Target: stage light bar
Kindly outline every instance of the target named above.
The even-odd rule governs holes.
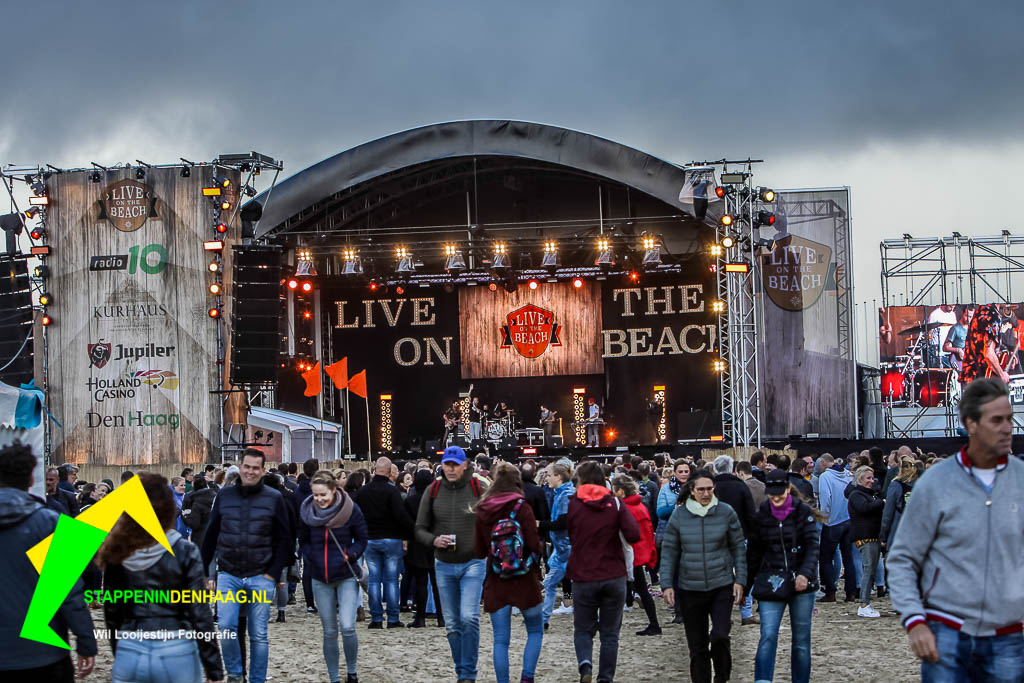
[[[445,269],[449,272],[454,272],[461,271],[466,269],[466,264],[462,254],[454,244],[447,244],[444,248],[446,259]]]
[[[507,250],[507,245],[503,242],[494,243],[493,252],[496,255],[505,255]]]
[[[721,313],[725,311],[725,302],[717,300],[712,302],[711,307],[712,312]]]
[[[204,250],[211,251],[221,251],[224,246],[224,240],[212,240],[210,241],[204,241]]]
[[[769,188],[763,187],[759,187],[758,190],[759,199],[764,202],[769,203],[774,202],[776,195],[775,191]]]
[[[536,455],[538,449],[534,447],[527,447],[522,449],[522,454],[525,455]]]
[[[723,247],[718,244],[712,244],[709,250],[711,256],[716,257],[721,257],[723,253]]]
[[[547,240],[544,243],[541,267],[551,270],[557,268],[561,265],[557,247],[557,242],[553,240]]]
[[[724,436],[722,435],[714,435],[709,437],[710,442],[723,442],[724,440]]]
[[[553,253],[557,252],[557,242],[553,240],[549,240],[544,242],[543,252],[548,253]]]
[[[36,246],[32,246],[30,250],[31,255],[38,256],[47,256],[51,255],[51,247],[48,245],[38,245]]]
[[[573,387],[573,413],[575,438],[578,445],[584,445],[586,442],[586,424],[585,401],[584,397],[586,392],[586,387]]]
[[[741,184],[745,182],[747,174],[742,172],[736,173],[729,173],[725,172],[720,175],[720,183],[724,185],[732,185]]]
[[[644,236],[642,239],[642,246],[645,250],[649,250],[655,248],[656,241],[654,237],[648,236]]]
[[[221,196],[221,187],[203,187],[202,192],[203,196],[210,197],[216,197]]]
[[[596,243],[596,246],[598,254],[594,264],[597,266],[610,266],[614,264],[614,260],[610,245],[610,241],[605,238],[599,238]]]
[[[298,260],[303,261],[312,261],[312,255],[310,250],[306,249],[300,249],[297,253]]]
[[[659,442],[667,440],[666,409],[666,385],[655,385],[653,388],[655,402],[661,406],[661,417],[657,429]]]
[[[49,198],[46,196],[35,196],[29,198],[29,204],[33,206],[49,206]]]
[[[654,237],[650,236],[645,236],[642,240],[642,245],[645,251],[642,262],[645,269],[649,269],[654,268],[661,264],[660,251],[660,245]]]
[[[724,372],[726,369],[726,364],[724,360],[717,359],[712,362],[712,367],[715,372]]]
[[[392,394],[380,394],[381,424],[380,428],[381,434],[380,442],[382,451],[391,451],[393,442],[392,439],[392,411],[391,407],[392,399]]]
[[[354,249],[345,249],[343,252],[343,264],[342,275],[358,275],[362,273],[361,261],[358,257],[358,252]]]
[[[725,263],[725,273],[748,273],[750,268],[750,264],[743,262],[738,263]]]

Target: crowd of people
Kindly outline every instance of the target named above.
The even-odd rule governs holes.
[[[325,675],[332,682],[358,682],[359,621],[369,630],[444,626],[458,683],[478,679],[481,609],[491,624],[493,677],[507,683],[518,669],[521,683],[532,683],[552,617],[571,613],[576,671],[582,683],[614,681],[624,611],[638,599],[649,621],[637,640],[663,635],[655,599],[660,597],[684,631],[692,681],[773,680],[782,619],[789,608],[792,682],[811,680],[811,633],[815,603],[839,601],[838,581],[861,619],[880,617],[871,600],[891,594],[926,680],[1024,680],[1024,584],[1021,576],[1024,464],[1010,454],[1013,421],[1005,386],[997,379],[981,379],[965,389],[960,411],[970,444],[950,455],[925,454],[909,448],[802,457],[756,452],[747,460],[628,456],[609,463],[527,460],[514,464],[448,447],[439,463],[377,460],[366,470],[326,469],[314,460],[269,467],[261,450],[247,448],[237,464],[213,466],[170,479],[148,471],[137,474],[174,552],[168,554],[131,516],[120,519],[53,621],[58,635],[76,635],[77,667],[64,650],[17,637],[36,579],[23,552],[54,530],[58,514],[74,516],[115,488],[112,481],[83,484],[72,465],[46,470],[46,501],[28,494],[36,456],[19,444],[0,450],[0,545],[6,549],[0,567],[18,591],[0,604],[1,677],[5,680],[67,680],[90,673],[97,650],[90,607],[102,612],[114,654],[113,681],[266,681],[270,620],[283,621],[300,594],[308,612],[320,616]],[[184,604],[84,602],[83,589],[119,590],[183,588],[265,596],[266,600]],[[734,671],[730,638],[735,608],[742,626],[760,626],[753,671]],[[224,634],[218,638],[124,638],[117,633],[177,630]],[[518,616],[527,635],[521,654],[509,652]]]

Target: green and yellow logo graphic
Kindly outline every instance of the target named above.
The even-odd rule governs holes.
[[[81,513],[76,519],[62,514],[53,533],[28,550],[26,554],[40,576],[20,633],[22,638],[70,650],[69,645],[53,631],[49,624],[96,552],[122,513],[126,513],[173,555],[165,533],[137,475],[129,480]]]

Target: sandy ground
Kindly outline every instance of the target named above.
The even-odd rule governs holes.
[[[812,681],[873,681],[898,682],[919,680],[919,668],[908,647],[907,640],[887,599],[873,603],[883,616],[875,620],[856,617],[856,603],[834,603],[819,605],[812,622]],[[360,680],[365,683],[451,683],[456,680],[444,631],[431,620],[425,629],[366,630],[366,622],[358,623]],[[670,624],[671,614],[657,598],[664,634],[659,637],[638,637],[633,634],[646,626],[646,617],[638,604],[624,615],[616,680],[642,682],[689,681],[687,652],[683,626]],[[288,607],[286,624],[270,623],[269,678],[274,681],[328,681],[322,657],[320,616],[307,614],[300,596],[299,604]],[[573,647],[571,615],[555,615],[545,636],[536,681],[578,681]],[[732,629],[733,681],[753,681],[753,660],[759,636],[758,626],[739,626],[739,610],[735,610]],[[478,681],[495,681],[491,660],[491,630],[488,617],[482,615]],[[510,656],[512,683],[519,680],[525,628],[514,620]],[[787,615],[783,622],[776,667],[776,681],[789,680],[789,632]],[[112,660],[107,643],[101,643],[95,671],[87,680],[109,680]],[[402,614],[403,621],[411,620],[411,614]],[[341,670],[346,671],[342,655]]]

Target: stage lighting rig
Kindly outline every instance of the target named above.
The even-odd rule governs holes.
[[[91,162],[92,166],[93,166],[98,170],[94,170],[89,176],[90,182],[95,183],[101,183],[101,176],[99,170],[107,171],[107,168],[98,164],[95,162]]]
[[[507,252],[507,245],[503,242],[494,243],[491,270],[493,272],[503,273],[510,270],[510,265]]]
[[[722,238],[721,243],[721,247],[725,249],[732,248],[735,244],[735,239],[731,235],[727,235]]]
[[[37,217],[40,212],[40,208],[30,208],[24,212],[25,217],[27,220],[31,220]]]
[[[722,172],[720,175],[720,183],[723,185],[742,185],[746,180],[749,174],[742,172]]]
[[[712,367],[714,371],[720,373],[726,371],[726,364],[723,360],[717,359],[712,362]]]
[[[725,310],[725,301],[716,300],[711,303],[711,308],[712,312],[717,313],[723,313]]]
[[[396,248],[396,256],[398,263],[396,270],[397,273],[410,273],[415,272],[415,264],[410,251],[404,246],[400,246]]]
[[[595,260],[595,265],[607,268],[614,265],[614,256],[611,249],[611,244],[608,239],[603,237],[598,239],[596,243],[597,257]]]
[[[363,271],[360,258],[359,260],[358,252],[354,249],[343,249],[343,258],[342,275],[360,275]]]
[[[644,254],[642,264],[645,269],[654,269],[661,264],[660,251],[660,245],[653,236],[643,236],[642,241],[642,246],[644,250]]]
[[[762,248],[769,252],[775,249],[776,240],[769,238],[758,238],[754,244],[755,248]]]
[[[723,254],[723,246],[719,244],[712,244],[709,249],[709,252],[712,257],[721,257]]]
[[[763,210],[759,210],[753,224],[754,229],[767,225],[767,226],[774,225],[776,218],[775,214],[771,212]]]
[[[46,229],[40,226],[33,229],[30,233],[30,237],[34,240],[43,240],[47,237],[47,233]]]
[[[764,187],[757,187],[759,200],[766,203],[771,203],[775,201],[776,194],[774,190]]]
[[[446,258],[445,269],[450,273],[462,271],[466,269],[465,261],[461,252],[455,244],[447,244],[444,248],[444,253]]]
[[[545,268],[552,271],[561,265],[556,241],[547,239],[544,243],[541,267]]]
[[[730,214],[723,214],[720,219],[720,225],[724,227],[729,227],[733,225],[734,221],[734,217]]]

